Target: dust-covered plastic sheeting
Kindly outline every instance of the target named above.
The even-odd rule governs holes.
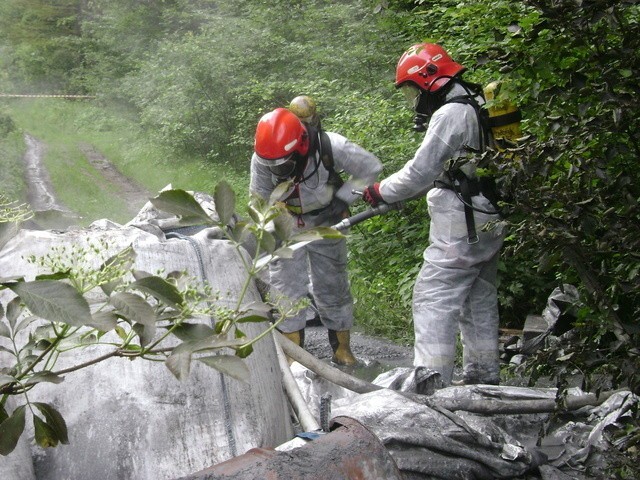
[[[68,424],[70,444],[46,449],[29,444],[32,428],[22,436],[17,448],[11,455],[0,458],[1,480],[116,479],[169,479],[184,475],[240,454],[253,447],[273,447],[291,438],[293,431],[279,374],[275,348],[270,336],[254,345],[254,352],[245,360],[251,375],[250,382],[241,382],[197,362],[193,363],[189,377],[180,383],[164,365],[153,362],[112,358],[94,366],[66,374],[63,385],[41,383],[29,393],[30,401],[51,402],[60,412]],[[227,241],[211,239],[206,230],[192,237],[167,239],[159,227],[147,222],[146,229],[102,220],[87,228],[62,232],[22,230],[0,250],[0,274],[4,277],[23,276],[29,281],[42,272],[38,265],[27,260],[30,255],[45,256],[55,247],[86,247],[99,245],[105,258],[131,245],[136,252],[135,269],[152,273],[184,271],[195,280],[206,281],[214,293],[219,292],[218,306],[235,308],[247,276],[239,251]],[[61,356],[55,370],[94,359],[109,350],[110,346],[89,346]],[[243,331],[250,339],[260,335],[267,327],[266,322],[243,324]],[[261,300],[257,288],[248,288],[244,299],[247,303]],[[0,365],[10,360],[9,354],[0,350]],[[3,305],[8,301],[8,289],[0,293]],[[92,257],[96,269],[105,259]],[[0,345],[9,347],[9,339],[0,337]],[[102,299],[90,298],[90,303]]]
[[[576,286],[565,284],[561,287],[556,287],[547,299],[547,304],[542,313],[542,319],[547,323],[547,329],[539,335],[525,342],[521,350],[522,355],[532,354],[540,348],[544,346],[545,341],[550,337],[557,337],[562,335],[572,328],[572,324],[575,319],[572,314],[572,307],[576,305],[579,300],[579,294]]]
[[[392,390],[385,389],[361,395],[345,405],[334,406],[333,414],[353,418],[375,433],[389,451],[396,463],[407,479],[457,478],[478,479],[515,478],[536,468],[539,463],[544,463],[544,458],[535,450],[528,450],[520,445],[506,442],[504,438],[491,438],[468,425],[461,417],[445,410],[437,410],[415,402]]]
[[[585,407],[566,413],[477,414],[459,410],[454,413],[415,402],[402,394],[428,390],[437,378],[429,372],[412,368],[400,367],[380,375],[372,382],[388,389],[359,395],[332,384],[294,363],[294,375],[306,400],[312,407],[318,405],[327,385],[331,385],[332,415],[353,418],[374,432],[387,447],[406,479],[412,480],[461,478],[473,479],[511,478],[526,474],[531,479],[537,478],[545,480],[602,478],[604,463],[602,455],[625,440],[611,441],[611,432],[622,430],[639,398],[630,392],[617,392],[599,406]],[[439,389],[428,397],[430,404],[450,404],[449,400],[478,402],[499,400],[517,405],[521,401],[554,401],[557,395],[556,388],[530,388],[511,386],[471,385]],[[581,389],[571,388],[567,395],[579,397],[585,395]],[[586,475],[587,471],[600,473],[593,476]]]
[[[299,389],[308,406],[311,413],[316,419],[320,420],[321,401],[324,395],[331,395],[331,399],[339,399],[346,401],[357,398],[358,394],[331,382],[318,375],[297,362],[293,362],[290,367]]]
[[[548,458],[546,471],[557,469],[574,476],[570,478],[601,478],[597,472],[607,466],[603,456],[608,451],[623,446],[626,441],[624,435],[612,440],[612,433],[622,431],[627,420],[632,421],[632,411],[637,405],[640,398],[629,391],[621,391],[613,394],[599,406],[587,406],[568,412],[553,414],[540,413],[500,415],[480,415],[460,411],[455,413],[464,418],[466,422],[475,428],[488,434],[493,428],[499,428],[508,438],[529,448],[539,444],[541,450]],[[517,406],[519,401],[536,400],[554,400],[557,395],[557,388],[531,388],[507,386],[471,385],[463,387],[451,387],[437,391],[430,399],[437,403],[438,398],[447,399],[484,401],[489,399],[507,401]],[[583,397],[586,393],[578,388],[571,388],[567,390],[567,397]],[[588,476],[576,476],[576,472],[593,472]],[[541,470],[541,478],[555,478],[545,476]]]

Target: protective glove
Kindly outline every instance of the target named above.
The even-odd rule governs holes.
[[[377,182],[372,185],[365,188],[363,192],[362,198],[374,207],[378,206],[379,203],[385,203],[385,202],[381,195],[379,189],[381,184]]]

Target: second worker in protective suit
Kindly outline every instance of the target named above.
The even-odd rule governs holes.
[[[292,185],[284,200],[297,228],[303,230],[318,226],[330,226],[336,224],[346,216],[349,205],[359,198],[351,192],[374,182],[382,169],[381,162],[372,154],[335,132],[320,132],[311,125],[304,125],[295,114],[285,108],[278,108],[263,116],[258,122],[251,165],[250,192],[267,199],[278,184],[292,179]],[[340,365],[353,365],[357,363],[350,347],[350,333],[353,323],[353,304],[347,273],[347,253],[346,240],[342,238],[317,240],[296,251],[292,259],[276,259],[269,266],[271,288],[294,302],[306,297],[310,276],[313,286],[314,297],[321,321],[328,330],[329,342],[333,351],[333,362]],[[304,346],[305,311],[281,322],[278,329],[299,346]],[[341,170],[351,177],[344,183],[336,177]]]
[[[416,112],[416,130],[426,130],[422,143],[411,160],[401,169],[387,178],[366,188],[362,197],[374,206],[381,202],[393,203],[426,193],[430,220],[429,244],[424,253],[424,261],[415,283],[413,295],[413,318],[415,335],[414,364],[440,372],[443,386],[451,384],[454,368],[457,335],[460,330],[463,347],[463,382],[469,384],[478,383],[495,384],[499,383],[498,312],[496,280],[499,252],[503,243],[504,234],[490,182],[477,178],[474,162],[465,160],[485,149],[490,139],[480,108],[484,101],[480,87],[462,80],[463,66],[453,61],[444,49],[435,44],[425,43],[411,47],[400,59],[397,66],[395,86],[402,89]]]

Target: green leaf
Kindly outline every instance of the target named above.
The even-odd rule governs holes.
[[[22,320],[17,326],[14,331],[14,335],[28,326],[35,321],[39,319],[39,318],[33,315],[30,315]]]
[[[147,326],[151,327],[155,326],[156,320],[155,310],[141,297],[138,295],[126,292],[119,292],[112,295],[109,299],[109,303],[115,307],[123,316],[132,321]]]
[[[107,332],[116,328],[117,324],[118,316],[112,311],[100,311],[92,314],[91,321],[87,323],[87,325],[98,330],[102,332]]]
[[[203,224],[203,221],[201,217],[193,216],[184,216],[179,219],[178,225],[182,227],[193,226],[198,226]],[[211,224],[212,222],[210,218],[209,220],[211,221],[206,224]]]
[[[259,247],[260,251],[264,252],[271,253],[275,250],[276,246],[277,246],[275,237],[270,233],[266,231],[262,231],[262,236]]]
[[[310,229],[305,231],[298,233],[294,235],[289,239],[291,243],[305,242],[309,242],[319,240],[323,238],[320,234],[316,229]]]
[[[61,280],[68,279],[70,275],[70,269],[65,271],[52,273],[48,274],[44,274],[38,275],[34,278],[37,280]]]
[[[220,222],[224,225],[227,225],[230,221],[235,211],[235,193],[227,182],[221,181],[216,185],[214,195],[214,201],[216,210],[220,218]]]
[[[16,235],[19,229],[17,222],[0,222],[0,248],[2,248],[10,239]]]
[[[0,336],[11,338],[11,332],[8,325],[7,325],[2,321],[0,319]]]
[[[239,323],[249,323],[253,322],[254,323],[268,321],[269,319],[268,317],[261,314],[252,314],[248,315],[239,317],[236,321]]]
[[[294,254],[294,250],[288,247],[281,247],[273,252],[273,255],[284,259],[291,258],[292,258]]]
[[[246,239],[252,232],[247,228],[248,224],[243,221],[237,221],[233,227],[230,232],[230,236],[235,242],[239,243],[243,243]]]
[[[307,242],[316,241],[322,239],[337,239],[344,238],[344,235],[337,230],[330,227],[315,227],[296,234],[289,238],[289,243]]]
[[[178,380],[182,380],[187,378],[189,374],[192,353],[189,349],[178,350],[177,347],[165,361],[165,365]]]
[[[0,424],[6,420],[9,416],[6,411],[3,405],[1,403],[0,406]]]
[[[5,456],[9,454],[14,450],[25,427],[25,406],[21,405],[14,410],[11,415],[0,424],[0,454]]]
[[[43,371],[35,373],[23,384],[28,385],[32,385],[43,382],[50,383],[58,384],[64,382],[64,377],[60,376],[49,371]]]
[[[272,192],[269,199],[269,206],[273,205],[279,201],[281,201],[288,192],[292,187],[293,183],[290,179],[288,181],[280,183]]]
[[[73,287],[60,281],[50,280],[23,282],[9,285],[10,289],[19,296],[32,313],[46,320],[65,323],[74,326],[81,326],[86,324],[91,318],[90,308],[85,298]]]
[[[236,349],[236,355],[240,358],[244,358],[248,357],[252,352],[253,354],[253,345],[249,344],[243,347]]]
[[[149,200],[158,209],[181,217],[198,219],[200,223],[211,225],[215,223],[191,194],[183,190],[177,189],[163,191],[157,196]]]
[[[177,379],[181,380],[187,377],[189,373],[192,354],[198,351],[203,351],[226,347],[236,347],[245,343],[241,340],[237,339],[229,340],[224,336],[214,335],[209,337],[197,340],[187,341],[174,348],[170,356],[165,360],[165,364]]]
[[[183,322],[171,332],[182,341],[199,340],[210,336],[215,335],[215,331],[210,327],[208,325],[196,323],[196,324],[191,323]]]
[[[59,442],[56,437],[55,433],[51,427],[39,417],[37,415],[33,415],[33,420],[35,431],[35,438],[36,444],[43,448],[53,447],[57,446]]]
[[[273,307],[263,302],[253,302],[245,308],[244,308],[236,320],[236,322],[240,323],[257,322],[261,322],[269,320],[270,313]]]
[[[183,304],[184,300],[182,296],[175,286],[161,278],[156,276],[150,276],[139,279],[130,285],[132,288],[141,290],[151,295],[160,301],[166,304],[177,308]]]
[[[251,311],[255,312],[259,312],[265,315],[269,314],[273,308],[272,306],[267,303],[260,301],[253,301],[242,307],[242,310],[247,312]]]
[[[215,356],[211,356],[198,358],[197,360],[212,368],[243,382],[247,383],[250,378],[250,372],[244,361],[236,356],[228,355],[219,355]]]
[[[155,325],[151,326],[147,326],[137,323],[132,327],[138,336],[140,340],[140,345],[143,347],[150,344],[153,340],[155,336],[156,330]]]
[[[19,317],[23,310],[21,299],[18,296],[9,302],[7,306],[6,316],[12,329],[15,333],[15,327],[18,316]]]
[[[275,229],[275,234],[278,239],[282,241],[287,241],[292,234],[294,230],[294,220],[292,215],[286,214],[282,214],[275,217],[273,221]]]
[[[100,270],[104,271],[110,268],[117,268],[123,272],[129,271],[133,266],[137,255],[131,245],[113,256],[109,258],[101,265]],[[111,295],[116,288],[123,283],[122,279],[118,278],[100,285],[100,287],[107,296]]]
[[[33,405],[41,411],[44,416],[47,423],[55,433],[58,440],[63,444],[69,444],[67,427],[63,417],[52,405],[38,402],[34,402]]]
[[[260,211],[250,204],[247,208],[247,212],[249,216],[254,223],[258,224],[262,221],[263,217],[263,216]]]

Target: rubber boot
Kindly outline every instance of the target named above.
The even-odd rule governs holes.
[[[355,366],[358,362],[354,356],[350,348],[350,330],[337,331],[333,330],[328,330],[329,342],[334,353],[332,358],[332,362],[338,365],[347,366]]]
[[[294,343],[302,348],[304,348],[305,331],[306,330],[302,329],[297,331],[291,332],[279,332]],[[286,356],[289,364],[290,365],[295,361],[288,356]]]

